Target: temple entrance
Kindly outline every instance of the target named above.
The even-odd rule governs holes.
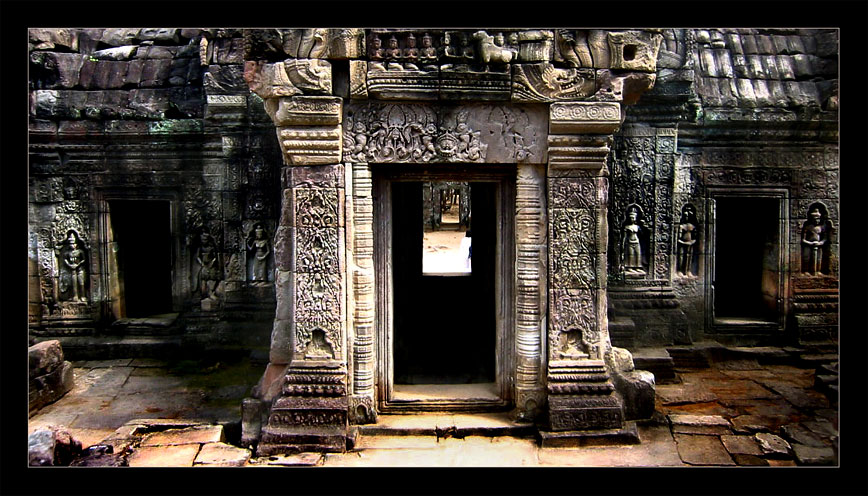
[[[388,247],[383,257],[387,298],[383,308],[385,318],[382,370],[381,409],[428,409],[432,408],[473,409],[506,406],[510,397],[505,370],[511,359],[505,339],[509,319],[503,318],[507,303],[505,278],[498,275],[504,270],[510,237],[503,233],[505,191],[504,182],[457,176],[427,177],[420,179],[404,177],[380,181],[379,246]]]
[[[163,200],[109,200],[112,249],[116,269],[119,306],[118,317],[137,318],[169,313],[173,311],[172,292],[172,278],[173,260],[171,230],[170,202]]]
[[[714,202],[714,245],[712,255],[714,325],[749,325],[778,324],[781,318],[781,299],[782,243],[781,226],[783,211],[781,198],[754,196],[718,196]]]

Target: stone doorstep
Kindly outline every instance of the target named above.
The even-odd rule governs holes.
[[[250,459],[247,466],[258,466],[262,467],[266,466],[279,467],[310,466],[318,466],[323,464],[325,459],[325,455],[321,453],[307,452],[287,455],[283,454],[259,457]]]
[[[497,436],[530,437],[534,436],[538,430],[532,423],[522,424],[512,422],[506,414],[469,415],[456,414],[454,415],[410,415],[380,416],[381,420],[378,424],[358,425],[359,434],[367,436],[425,436],[448,437],[485,436],[492,437]]]

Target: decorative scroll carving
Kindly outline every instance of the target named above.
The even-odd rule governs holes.
[[[296,188],[294,192],[295,196],[295,226],[300,227],[339,227],[339,201],[336,189],[316,188]]]
[[[552,265],[553,287],[580,288],[588,288],[595,287],[594,263],[590,254],[595,252],[595,223],[592,210],[584,209],[553,209],[551,225]]]
[[[575,179],[569,180],[553,179],[549,181],[549,187],[551,192],[552,208],[595,208],[597,200],[597,193],[595,184],[593,179]]]
[[[736,185],[740,184],[761,185],[784,185],[788,186],[792,184],[793,176],[793,171],[788,169],[770,168],[749,168],[745,169],[730,167],[717,167],[704,170],[703,179],[706,184]]]
[[[616,130],[620,125],[620,107],[618,103],[612,102],[571,102],[567,103],[553,103],[550,107],[550,129],[552,133],[570,134],[587,132],[600,133],[610,133]]]
[[[596,90],[595,74],[593,70],[563,69],[557,68],[548,62],[543,64],[519,64],[513,66],[512,92],[512,100],[524,102],[549,102],[563,100],[581,99],[593,95]]]
[[[336,273],[339,269],[339,253],[338,230],[333,228],[298,228],[296,232],[296,272],[319,272]]]
[[[314,165],[333,164],[340,161],[341,153],[341,134],[340,125],[334,126],[303,126],[279,127],[277,133],[282,151],[284,156],[284,160],[287,165]]]

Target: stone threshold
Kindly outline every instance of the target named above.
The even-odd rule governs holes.
[[[377,424],[361,425],[355,427],[357,434],[365,436],[436,436],[440,438],[462,438],[468,436],[489,436],[534,437],[537,433],[537,427],[531,423],[518,423],[513,421],[507,413],[454,414],[442,413],[403,415],[397,414],[380,414]]]

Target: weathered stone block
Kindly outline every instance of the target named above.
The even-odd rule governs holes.
[[[737,435],[721,435],[721,441],[731,455],[741,454],[746,455],[753,455],[757,456],[763,454],[758,445],[756,440],[753,436]]]
[[[613,380],[617,390],[623,399],[624,405],[624,416],[626,420],[634,420],[651,418],[655,409],[655,377],[650,371],[635,370],[630,372],[613,374]]]
[[[29,370],[31,376],[41,375],[52,371],[62,364],[64,360],[63,352],[59,340],[50,340],[38,343],[30,347],[28,351],[29,361]]]
[[[200,449],[198,444],[191,445],[163,446],[142,447],[135,450],[129,457],[128,462],[130,467],[191,467]]]
[[[100,41],[106,44],[118,47],[129,45],[133,45],[139,34],[140,29],[136,28],[110,28],[103,31]]]
[[[34,49],[45,50],[55,49],[58,46],[66,47],[76,52],[79,48],[78,44],[79,42],[78,32],[74,29],[62,28],[32,28],[28,30],[30,42],[34,44]]]
[[[28,438],[28,454],[30,466],[67,466],[82,450],[81,442],[73,438],[67,430],[61,427],[50,426],[47,428],[38,430],[30,434]]]
[[[548,400],[549,406],[549,423],[552,431],[562,431],[600,429],[616,429],[622,427],[624,417],[623,408],[616,396],[572,395],[567,396],[551,395]]]
[[[32,411],[36,410],[59,399],[74,387],[74,381],[73,368],[70,362],[64,362],[50,372],[31,378],[29,382],[29,409]]]
[[[178,43],[179,39],[180,30],[176,28],[146,28],[139,31],[138,38],[141,40],[148,40]]]
[[[243,68],[239,65],[218,65],[209,65],[203,77],[203,84],[209,95],[225,94],[223,95],[245,93],[249,90],[243,78]]]
[[[109,49],[100,50],[93,53],[91,56],[100,60],[104,60],[121,61],[130,59],[134,56],[139,46],[131,45],[126,46],[122,46]]]
[[[140,84],[143,87],[153,87],[162,86],[167,78],[171,67],[172,59],[149,59],[144,62]]]
[[[831,465],[835,464],[835,450],[831,447],[817,447],[804,445],[796,443],[792,445],[792,448],[797,460],[800,465]]]
[[[235,447],[225,443],[210,443],[204,444],[196,457],[194,461],[194,466],[233,467],[244,466],[250,458],[251,454],[249,450]]]
[[[755,437],[759,443],[760,448],[765,455],[770,456],[788,456],[791,448],[789,444],[783,439],[771,433],[756,433]]]

